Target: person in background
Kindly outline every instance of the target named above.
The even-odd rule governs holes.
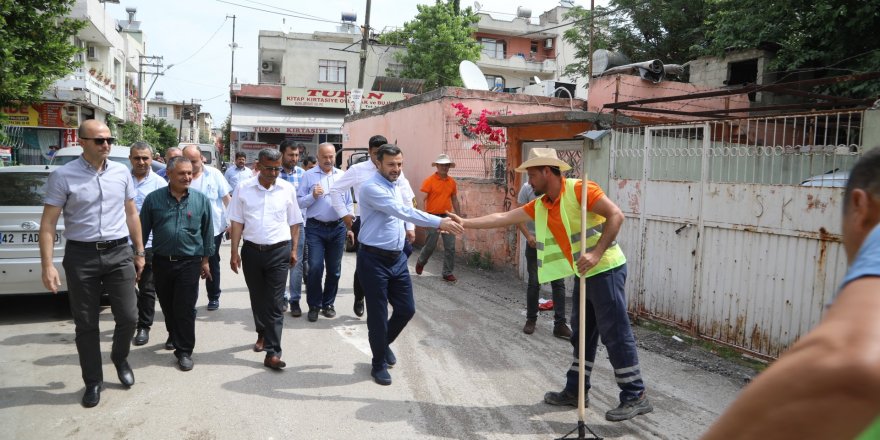
[[[776,361],[754,379],[703,436],[703,440],[778,439],[843,439],[874,440],[880,438],[880,327],[880,145],[864,154],[851,170],[844,194],[842,228],[842,240],[849,266],[840,288],[819,325],[800,339]]]
[[[205,285],[208,297],[207,311],[214,311],[220,307],[219,299],[221,294],[220,281],[220,247],[227,228],[225,209],[231,198],[232,189],[219,170],[213,167],[204,166],[202,153],[197,145],[187,145],[182,149],[183,157],[191,161],[193,168],[192,182],[190,188],[206,195],[211,203],[212,211],[213,230],[215,235],[213,248],[216,252],[209,260],[211,272],[211,276],[206,279]]]
[[[314,156],[310,155],[306,155],[303,160],[303,164],[302,168],[306,171],[307,171],[316,166],[317,160]]]
[[[169,147],[165,153],[165,162],[167,165],[171,158],[181,156],[182,152],[180,148],[176,147]],[[161,169],[156,172],[157,176],[158,175],[167,181],[168,181],[167,173],[166,169]]]
[[[145,241],[145,265],[137,286],[137,296],[138,318],[137,330],[132,343],[137,346],[145,345],[149,340],[149,333],[155,316],[156,291],[154,281],[152,265],[152,235],[147,235]],[[131,144],[129,157],[132,167],[131,173],[136,193],[135,202],[139,215],[147,195],[159,189],[167,187],[166,181],[155,173],[151,172],[152,148],[148,143],[141,141]],[[169,335],[167,340],[171,341],[171,327],[165,325]]]
[[[538,281],[537,246],[535,235],[535,224],[532,220],[525,223],[520,223],[516,226],[526,239],[525,254],[528,278],[526,304],[527,308],[527,321],[522,331],[526,334],[534,333],[537,317],[540,285]],[[571,329],[566,325],[565,306],[565,279],[551,280],[552,297],[554,313],[554,326],[553,335],[560,338],[569,339],[571,335]],[[536,199],[537,195],[529,184],[525,181],[518,195],[518,203],[522,206],[527,204]]]
[[[421,190],[425,195],[423,205],[425,211],[439,217],[446,217],[448,212],[453,211],[461,216],[461,211],[457,195],[457,186],[454,178],[448,175],[449,170],[456,165],[446,154],[441,154],[431,165],[436,167],[437,171],[424,180]],[[443,234],[444,258],[443,263],[442,276],[445,281],[453,282],[457,280],[453,273],[455,258],[455,236],[450,234]],[[433,253],[440,235],[436,229],[428,229],[426,241],[419,255],[415,268],[417,274],[421,275],[424,267]]]
[[[246,154],[240,151],[235,153],[235,157],[234,166],[228,168],[224,176],[226,179],[230,187],[233,191],[241,181],[250,178],[254,176],[254,171],[246,166]]]
[[[55,294],[60,287],[60,277],[53,263],[53,253],[58,221],[63,212],[66,242],[63,262],[68,288],[69,305],[75,326],[75,340],[85,388],[81,403],[86,408],[98,405],[103,384],[103,373],[100,343],[100,299],[103,291],[108,294],[115,323],[110,357],[116,369],[119,380],[127,388],[135,383],[133,371],[127,360],[137,323],[137,302],[135,286],[143,268],[145,254],[137,209],[134,199],[136,194],[128,167],[108,159],[114,140],[108,127],[98,120],[88,119],[79,126],[78,135],[83,152],[79,158],[60,167],[49,175],[39,233],[43,285]]]
[[[292,317],[299,317],[303,314],[300,305],[303,276],[303,259],[305,240],[305,227],[304,223],[299,229],[300,236],[296,250],[297,254],[297,262],[290,270],[289,277],[288,288],[285,292],[285,311],[288,303],[289,305]],[[300,149],[295,147],[292,141],[286,140],[280,144],[279,149],[282,155],[282,170],[279,177],[292,185],[295,191],[298,190],[302,177],[305,171],[297,165],[299,159]]]

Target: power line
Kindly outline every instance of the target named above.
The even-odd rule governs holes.
[[[271,14],[279,15],[308,20],[331,23],[336,24],[343,24],[342,22],[318,18],[313,18],[308,16],[304,16],[299,13],[295,13],[301,15],[297,15],[275,11],[244,5],[223,0],[215,0],[219,2],[241,7],[247,9],[270,13]],[[280,9],[280,8],[274,7]]]
[[[177,63],[172,63],[175,65],[180,65],[188,61],[194,57],[204,49],[213,39],[217,34],[224,26],[228,19],[229,18],[225,18],[221,24],[203,45],[194,53],[187,58],[182,61]]]

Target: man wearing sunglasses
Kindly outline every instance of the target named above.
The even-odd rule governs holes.
[[[99,403],[103,377],[99,327],[100,299],[102,292],[108,293],[115,324],[111,357],[121,383],[128,388],[134,384],[134,376],[127,360],[137,321],[137,304],[135,284],[144,266],[144,246],[135,199],[135,188],[126,166],[107,160],[114,140],[107,125],[97,120],[85,120],[79,128],[78,135],[83,152],[81,157],[55,170],[49,177],[40,228],[40,247],[43,285],[56,294],[60,286],[59,274],[53,264],[53,244],[58,220],[63,211],[66,243],[63,265],[67,278],[70,308],[75,325],[76,344],[85,387],[82,403],[83,407],[94,407]],[[127,245],[129,236],[133,246]]]

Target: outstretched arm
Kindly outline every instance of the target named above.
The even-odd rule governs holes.
[[[473,218],[469,218],[465,219],[454,213],[448,213],[449,217],[462,225],[466,229],[488,229],[508,226],[526,222],[533,220],[522,207],[510,211],[490,214],[484,216]]]

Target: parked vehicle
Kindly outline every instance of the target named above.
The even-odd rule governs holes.
[[[0,167],[0,294],[28,294],[49,292],[43,287],[39,246],[39,230],[48,176],[58,166],[36,165]],[[66,279],[61,263],[64,255],[63,218],[60,217],[55,236],[53,262],[59,274],[61,282],[61,290],[67,290]]]
[[[186,146],[191,145],[197,145],[199,148],[203,157],[205,158],[205,164],[220,169],[222,166],[222,161],[219,159],[217,150],[215,145],[211,144],[207,144],[191,143],[183,142],[178,144],[178,147],[182,149]]]
[[[55,153],[52,165],[63,165],[72,161],[82,155],[82,147],[76,146],[62,148]],[[125,146],[112,146],[108,159],[125,165],[131,170],[131,163],[129,159],[130,148]],[[165,164],[154,160],[151,165],[152,171],[155,172],[165,168]]]
[[[849,177],[849,171],[836,171],[810,177],[801,183],[801,186],[818,187],[822,187],[845,188]]]

